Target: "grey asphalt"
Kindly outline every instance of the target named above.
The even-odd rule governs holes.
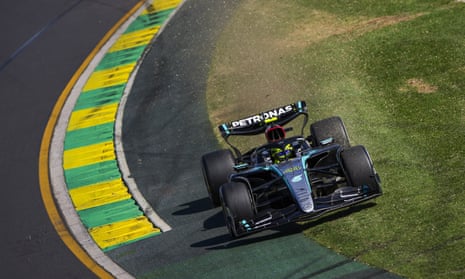
[[[105,34],[125,13],[136,4],[137,0],[62,0],[26,1],[0,1],[0,20],[1,32],[0,55],[0,117],[2,121],[0,141],[0,169],[2,181],[1,206],[0,214],[2,222],[0,272],[2,278],[96,278],[93,274],[74,256],[59,237],[51,223],[43,205],[38,180],[38,162],[41,139],[51,112],[59,96],[79,66]]]

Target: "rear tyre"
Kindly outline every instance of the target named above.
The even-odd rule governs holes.
[[[343,150],[341,153],[341,157],[343,165],[348,181],[349,186],[356,187],[368,187],[367,189],[372,193],[381,193],[380,178],[373,166],[371,158],[368,152],[364,146],[359,145]]]
[[[310,132],[312,137],[313,145],[316,146],[320,146],[326,140],[332,138],[334,143],[338,144],[346,148],[350,146],[348,134],[346,130],[345,126],[341,118],[337,116],[332,117],[328,118],[313,123],[310,127]]]
[[[230,182],[223,185],[220,189],[220,197],[223,209],[226,224],[230,233],[233,237],[237,237],[241,234],[238,230],[236,226],[237,223],[243,220],[251,220],[254,216],[254,209],[252,197],[251,193],[248,186],[244,183],[240,182]]]
[[[202,164],[202,168],[204,179],[206,186],[208,192],[212,203],[215,208],[221,205],[219,195],[219,190],[222,185],[228,182],[229,175],[235,172],[234,168],[235,162],[232,152],[228,149],[225,149],[216,151],[203,155],[201,160]]]

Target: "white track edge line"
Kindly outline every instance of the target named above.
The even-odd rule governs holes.
[[[147,54],[150,48],[164,29],[167,24],[178,10],[186,1],[182,1],[164,22],[160,30],[156,33],[154,37],[148,45],[129,78],[122,96],[117,112],[115,124],[115,150],[118,162],[123,178],[131,193],[145,214],[156,226],[160,228],[162,232],[166,232],[172,229],[153,209],[140,192],[134,179],[131,177],[129,168],[126,159],[122,141],[122,122],[124,115],[124,111],[128,97],[133,87],[135,78],[139,69],[141,61],[143,61],[143,57]]]
[[[186,1],[182,1],[164,22],[162,26],[148,45],[131,74],[129,78],[120,101],[115,122],[115,137],[114,139],[116,155],[121,173],[124,180],[131,193],[145,214],[162,232],[166,232],[172,229],[153,209],[142,194],[140,192],[134,179],[130,174],[130,171],[126,159],[122,141],[122,122],[124,115],[124,111],[128,97],[131,92],[141,62],[158,37],[162,32],[167,24],[178,10]]]
[[[53,194],[60,210],[63,214],[63,218],[71,232],[77,241],[95,262],[117,278],[128,279],[133,279],[134,277],[118,265],[102,251],[90,236],[87,230],[82,223],[74,207],[68,191],[64,176],[63,163],[64,141],[70,116],[86,82],[98,64],[114,43],[123,33],[128,27],[149,5],[150,1],[146,1],[147,5],[142,5],[111,37],[92,60],[79,78],[70,93],[61,111],[52,135],[49,154],[49,161],[50,181]],[[131,79],[134,79],[136,69],[131,75]],[[145,210],[154,212],[153,209],[149,210],[145,207],[144,214]],[[129,93],[125,90],[126,99]],[[134,198],[138,204],[140,202],[134,196]],[[117,134],[121,137],[121,131]],[[169,19],[164,22],[165,26]],[[131,192],[139,191],[132,189]],[[122,144],[119,140],[117,144]],[[134,185],[130,187],[138,188]],[[117,127],[121,128],[120,123]],[[124,106],[119,107],[124,109]],[[160,29],[157,36],[161,31]],[[117,160],[121,163],[120,159]]]

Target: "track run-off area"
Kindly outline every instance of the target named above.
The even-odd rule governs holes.
[[[204,91],[210,57],[216,38],[240,1],[205,1],[155,0],[151,2],[140,2],[111,29],[78,70],[58,100],[44,133],[40,157],[40,181],[42,197],[51,220],[66,245],[83,264],[99,277],[134,278],[228,278],[240,276],[260,278],[397,278],[384,270],[362,264],[334,253],[303,236],[301,225],[290,225],[282,229],[259,233],[236,240],[230,238],[223,222],[220,209],[211,209],[200,169],[200,156],[218,147],[206,111]]]

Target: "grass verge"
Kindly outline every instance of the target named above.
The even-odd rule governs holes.
[[[451,1],[394,1],[382,2],[371,0],[347,1],[338,0],[330,1],[308,0],[291,1],[263,0],[245,0],[219,40],[212,64],[207,93],[209,112],[215,130],[220,123],[301,99],[308,102],[312,122],[335,114],[341,116],[345,122],[353,144],[363,144],[368,148],[383,182],[384,195],[376,201],[378,205],[319,225],[306,224],[305,235],[351,258],[412,278],[463,278],[465,274],[465,215],[463,178],[465,173],[465,93],[465,4]]]

